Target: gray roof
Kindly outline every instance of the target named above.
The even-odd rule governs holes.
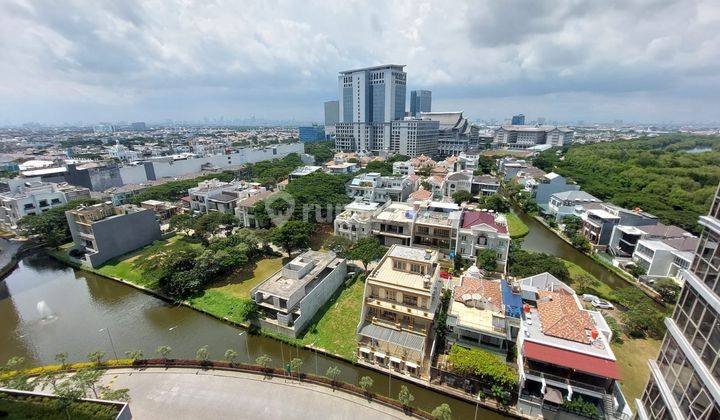
[[[376,340],[391,343],[405,348],[422,352],[424,347],[425,337],[405,331],[399,331],[373,324],[366,324],[360,329],[359,334]]]
[[[381,65],[356,69],[341,71],[340,74],[347,74],[355,72],[364,71],[368,71],[386,69],[398,69],[402,71],[404,69],[405,65],[392,64],[384,64],[386,65]]]
[[[398,245],[394,245],[390,250],[388,254],[391,257],[395,257],[410,260],[428,262],[432,261],[435,253],[433,252],[431,259],[427,260],[425,259],[426,253],[426,248],[415,248],[406,246]]]
[[[573,190],[569,191],[559,192],[552,195],[557,198],[564,201],[593,201],[600,202],[601,200],[597,198],[586,192],[579,190]]]

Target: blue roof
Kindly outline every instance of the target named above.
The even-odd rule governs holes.
[[[501,281],[502,289],[502,294],[503,302],[505,306],[506,314],[508,316],[517,318],[521,318],[522,308],[522,299],[520,295],[513,293],[510,286],[506,280]]]

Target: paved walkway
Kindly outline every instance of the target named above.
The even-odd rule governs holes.
[[[277,378],[263,380],[262,376],[237,372],[174,368],[150,368],[145,370],[117,369],[107,371],[102,380],[113,389],[130,388],[130,408],[134,419],[223,419],[227,418],[260,419],[306,420],[310,418],[337,419],[410,419],[406,415],[383,405],[349,394],[320,386]]]

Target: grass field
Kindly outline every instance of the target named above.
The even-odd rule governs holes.
[[[594,280],[593,286],[589,287],[593,290],[590,293],[607,300],[614,300],[613,289],[608,285],[600,281],[595,277],[579,266],[567,260],[562,261],[570,273],[570,277],[574,279],[580,276],[586,276]]]
[[[210,291],[221,292],[237,298],[249,298],[251,289],[263,281],[282,268],[284,260],[281,256],[276,258],[269,258],[258,261],[254,265],[247,267],[228,275],[226,279],[215,283],[206,288]]]
[[[523,237],[529,233],[529,227],[520,220],[518,216],[513,213],[509,212],[506,215],[508,226],[509,234],[511,238],[519,238]]]
[[[655,359],[658,355],[661,344],[661,340],[649,339],[630,339],[625,336],[623,344],[613,344],[612,347],[616,356],[622,379],[621,384],[623,392],[627,400],[632,402],[636,398],[640,398],[649,377],[649,371],[647,363],[648,359]]]

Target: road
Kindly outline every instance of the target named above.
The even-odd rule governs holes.
[[[130,408],[134,419],[171,419],[175,420],[205,418],[220,419],[224,418],[303,420],[310,418],[337,419],[390,419],[409,418],[401,412],[350,394],[320,386],[277,378],[263,380],[262,376],[237,372],[174,368],[150,368],[145,370],[119,369],[107,371],[102,381],[113,389],[130,388]]]

